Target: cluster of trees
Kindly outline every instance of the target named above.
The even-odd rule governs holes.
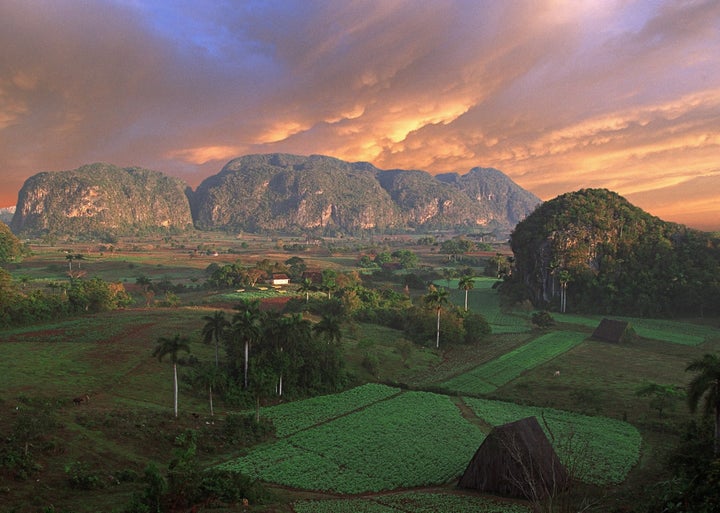
[[[202,332],[203,342],[214,345],[214,362],[194,364],[192,375],[187,378],[208,391],[211,415],[213,412],[213,393],[222,395],[226,402],[246,404],[253,401],[258,409],[262,399],[274,395],[278,397],[299,397],[340,390],[347,381],[340,342],[342,337],[340,318],[331,314],[326,314],[314,324],[299,313],[285,314],[275,311],[262,311],[258,301],[240,303],[230,319],[221,309],[205,317]],[[174,337],[160,337],[153,355],[161,360],[168,356],[173,365],[174,401],[175,416],[178,414],[178,382],[177,367],[181,353],[190,353],[190,339],[177,333]],[[220,358],[222,348],[225,358]]]
[[[360,267],[373,269],[380,268],[389,264],[394,264],[403,269],[412,269],[418,266],[418,256],[413,252],[407,249],[400,249],[392,252],[388,251],[383,251],[369,255],[364,255],[359,259],[358,264]]]
[[[97,277],[90,279],[72,279],[68,282],[50,284],[51,293],[40,290],[25,291],[23,287],[13,282],[12,275],[0,268],[0,326],[5,327],[55,319],[83,313],[96,313],[126,306],[133,302],[121,283],[108,283]]]
[[[533,213],[517,225],[511,237],[511,245],[515,258],[515,267],[510,286],[503,288],[517,299],[527,297],[538,307],[552,307],[582,312],[620,313],[624,315],[661,316],[716,314],[720,312],[720,239],[716,236],[660,220],[633,206],[617,194],[604,189],[588,189],[563,195],[544,203]]]
[[[686,371],[695,373],[687,387],[687,402],[691,412],[702,411],[701,419],[689,422],[685,428],[681,444],[670,453],[667,463],[672,479],[657,484],[657,489],[649,493],[648,511],[662,511],[670,513],[713,513],[720,510],[720,356],[713,354],[707,354],[688,363]]]
[[[481,342],[491,331],[490,325],[481,313],[467,311],[467,300],[463,309],[451,304],[448,288],[429,285],[425,294],[413,301],[408,295],[397,292],[388,287],[372,288],[364,286],[356,274],[349,275],[340,273],[336,276],[339,285],[330,299],[303,301],[291,300],[286,307],[290,310],[309,310],[319,314],[328,311],[358,321],[378,324],[403,331],[407,338],[418,345],[439,347],[441,338],[443,344],[473,344]],[[464,275],[459,281],[459,289],[466,293],[474,287],[472,276]]]
[[[208,285],[217,288],[255,287],[258,282],[274,274],[286,274],[290,279],[298,280],[306,270],[307,266],[302,258],[294,256],[281,263],[272,261],[268,259],[263,259],[250,266],[244,265],[238,260],[231,264],[220,265],[212,264],[205,270],[209,276],[207,280]]]
[[[27,249],[11,231],[9,227],[4,223],[0,222],[0,264],[18,261],[27,253]]]

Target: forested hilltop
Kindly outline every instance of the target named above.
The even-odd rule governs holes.
[[[69,171],[39,173],[29,178],[20,190],[17,207],[10,226],[14,233],[27,235],[56,234],[68,234],[90,238],[104,238],[138,232],[183,230],[192,225],[192,219],[186,192],[187,185],[180,179],[167,176],[159,172],[140,168],[122,168],[110,164],[97,163]]]
[[[464,175],[451,174],[434,176],[423,170],[381,170],[365,162],[351,163],[322,155],[302,156],[285,154],[247,155],[231,161],[220,172],[201,183],[193,197],[194,215],[198,228],[256,231],[272,230],[301,231],[312,230],[321,233],[357,233],[363,230],[388,231],[419,231],[481,227],[508,232],[541,202],[537,197],[520,187],[501,172],[493,169],[474,168]]]
[[[504,290],[518,299],[525,295],[538,307],[553,307],[567,311],[649,316],[702,315],[720,313],[720,237],[661,220],[634,206],[617,194],[605,189],[585,189],[565,194],[544,203],[517,225],[511,236],[511,245],[515,258],[515,273]]]
[[[102,164],[94,164],[69,171],[38,174],[28,179],[21,190],[11,227],[15,233],[31,237],[50,234],[84,237],[140,235],[156,231],[174,232],[192,226],[205,230],[288,233],[322,235],[419,231],[480,229],[505,235],[541,202],[537,197],[520,187],[501,172],[493,169],[475,168],[464,175],[448,174],[435,177],[426,171],[381,170],[367,163],[351,163],[325,156],[315,155],[309,157],[283,154],[245,156],[230,161],[218,174],[205,179],[194,192],[182,181],[153,171]]]

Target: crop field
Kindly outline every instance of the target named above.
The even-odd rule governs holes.
[[[485,497],[447,493],[415,492],[401,492],[403,493],[390,494],[369,498],[312,500],[305,500],[294,502],[293,507],[296,513],[405,513],[409,511],[416,513],[529,513],[530,509],[524,505]]]
[[[528,317],[513,313],[503,311],[498,304],[497,293],[492,287],[498,280],[494,278],[478,277],[474,279],[474,288],[468,291],[468,310],[482,314],[491,326],[493,333],[515,333],[529,331],[532,327]],[[454,280],[435,280],[435,286],[448,287],[451,301],[460,307],[464,306],[465,290],[458,290],[458,279]]]
[[[397,395],[397,389],[380,385],[366,386],[354,390],[313,400],[280,405],[265,410],[280,421],[278,430],[290,434],[281,440],[259,447],[243,457],[223,464],[223,468],[235,470],[259,479],[290,487],[328,492],[354,494],[421,486],[441,485],[459,476],[486,435],[481,429],[460,415],[460,411],[446,396],[421,392],[407,392]],[[566,464],[575,466],[580,479],[591,484],[602,485],[622,482],[639,457],[641,438],[636,428],[626,422],[600,417],[591,417],[548,408],[531,407],[498,401],[466,398],[465,402],[479,419],[490,425],[499,425],[533,415],[550,428],[548,435],[556,441],[559,454]],[[295,423],[290,419],[301,412],[312,412],[318,404],[324,413],[317,415],[318,422],[312,427],[306,422]],[[337,397],[338,405],[331,405]],[[376,504],[365,505],[376,509]]]
[[[243,457],[223,464],[223,468],[238,471],[255,478],[295,488],[340,493],[353,494],[401,488],[443,484],[457,477],[463,470],[484,437],[480,429],[464,419],[455,404],[446,396],[423,392],[406,392],[390,399],[374,403],[353,413],[319,424],[315,428],[302,431],[271,444],[259,447]]]
[[[559,331],[545,334],[524,345],[504,354],[497,358],[470,371],[466,372],[440,384],[445,389],[456,392],[470,394],[487,394],[506,384],[528,370],[545,363],[583,342],[587,335],[583,333]]]
[[[677,344],[691,346],[697,346],[709,340],[720,339],[720,329],[712,326],[672,320],[628,317],[612,317],[629,322],[636,333],[642,337]],[[600,322],[602,316],[562,314],[554,314],[556,320],[564,323],[581,325],[594,329]]]
[[[278,437],[285,437],[324,422],[352,412],[399,393],[400,389],[372,383],[369,383],[334,395],[319,396],[307,399],[264,408],[262,410],[262,415],[272,420]]]
[[[531,416],[537,417],[563,460],[598,498],[593,513],[622,509],[603,509],[606,497],[631,509],[642,501],[642,490],[667,473],[665,455],[681,441],[684,426],[693,418],[682,395],[671,398],[660,416],[649,398],[636,395],[639,388],[651,382],[683,389],[692,377],[685,369],[690,360],[720,350],[718,319],[680,320],[627,319],[640,337],[627,344],[611,344],[587,338],[603,317],[551,313],[558,323],[547,331],[532,329],[529,312],[501,310],[492,278],[477,278],[468,295],[470,310],[485,315],[493,333],[476,345],[449,345],[440,349],[413,345],[400,330],[369,323],[349,322],[342,325],[344,358],[350,389],[333,394],[279,403],[274,396],[262,397],[261,415],[275,427],[255,440],[238,442],[225,438],[231,414],[247,413],[255,401],[216,390],[214,416],[210,416],[207,388],[192,380],[194,360],[206,365],[214,360],[214,346],[201,343],[202,317],[251,297],[276,306],[292,294],[272,289],[224,293],[202,286],[207,265],[241,260],[245,264],[261,258],[284,259],[291,255],[268,238],[241,240],[228,234],[219,246],[239,251],[214,257],[192,250],[197,245],[212,246],[211,238],[194,241],[173,241],[186,249],[158,240],[104,255],[76,245],[71,251],[86,254],[80,265],[88,276],[124,282],[136,297],[134,307],[0,331],[0,346],[5,364],[0,375],[0,436],[11,441],[19,413],[46,406],[58,423],[29,447],[38,464],[27,481],[16,480],[9,472],[0,476],[0,506],[19,513],[120,511],[145,485],[141,481],[145,465],[152,462],[164,475],[179,449],[176,437],[190,429],[198,434],[198,469],[222,466],[258,480],[270,492],[266,504],[218,506],[217,511],[262,511],[282,513],[470,513],[529,513],[528,503],[457,490],[453,486],[492,426]],[[46,248],[11,271],[30,291],[67,278],[68,263],[61,249]],[[180,355],[179,419],[173,416],[172,363],[152,356],[159,337],[188,336],[192,353]],[[141,276],[188,285],[175,307],[146,306],[135,282]],[[349,252],[330,257],[327,250],[300,253],[311,268],[353,269],[358,254]],[[66,468],[79,462],[104,481],[100,489],[71,489]],[[455,280],[436,283],[449,289],[452,304],[463,306],[464,294]],[[105,484],[106,475],[136,475],[133,481]],[[88,392],[91,401],[76,406],[71,398]],[[363,364],[369,355],[378,362],[372,371]],[[214,504],[197,511],[215,511]],[[438,262],[446,257],[432,254]]]
[[[115,386],[125,376],[155,364],[151,354],[157,337],[175,333],[183,333],[195,340],[199,340],[200,316],[202,311],[187,309],[151,309],[147,310],[129,310],[71,319],[65,321],[3,331],[0,337],[0,346],[6,361],[13,361],[18,364],[6,367],[0,375],[0,388],[7,394],[20,393],[41,388],[46,397],[72,397],[81,393],[95,394]],[[152,377],[139,373],[132,381],[129,388],[135,389],[136,396],[147,396],[147,389],[143,390],[143,385]],[[201,355],[210,349],[198,343],[194,348],[196,354]],[[52,383],[52,387],[42,387],[46,383]]]
[[[639,459],[642,439],[637,429],[629,423],[604,417],[592,417],[549,408],[542,408],[475,398],[466,398],[465,402],[477,415],[493,426],[500,425],[530,416],[536,417],[550,439],[555,441],[554,445],[562,461],[568,468],[574,467],[578,478],[585,482],[598,485],[604,485],[622,482]]]

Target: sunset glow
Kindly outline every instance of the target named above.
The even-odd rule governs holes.
[[[23,182],[37,172],[71,169],[96,161],[154,169],[182,178],[194,187],[234,157],[252,153],[324,154],[350,161],[369,161],[381,169],[401,168],[464,173],[475,166],[495,167],[544,200],[588,186],[612,189],[655,216],[709,230],[720,230],[720,2],[715,0],[499,1],[406,0],[162,1],[138,0],[29,0],[0,3],[0,172],[0,207],[14,205]]]

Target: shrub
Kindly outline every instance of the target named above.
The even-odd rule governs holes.
[[[488,335],[492,332],[491,326],[490,325],[482,314],[470,312],[466,314],[463,320],[463,325],[465,332],[465,344],[476,344],[482,341]]]
[[[531,321],[533,325],[538,327],[542,329],[550,327],[554,325],[555,321],[549,312],[545,311],[540,311],[532,314]]]
[[[203,474],[200,486],[200,494],[201,498],[206,500],[217,499],[226,503],[238,503],[245,499],[251,504],[262,503],[267,497],[267,490],[257,481],[249,478],[241,473],[222,469],[215,468],[207,471]]]
[[[373,353],[366,352],[361,363],[362,367],[373,376],[377,376],[379,371],[379,359],[377,355]]]
[[[274,432],[274,427],[272,423],[269,419],[261,418],[260,422],[256,422],[253,415],[241,414],[228,414],[225,420],[223,431],[225,437],[230,443],[244,445],[250,445],[266,438]]]
[[[80,490],[90,490],[102,488],[104,487],[104,482],[96,473],[92,472],[87,464],[77,461],[75,461],[65,466],[65,472],[67,476],[70,488]]]

